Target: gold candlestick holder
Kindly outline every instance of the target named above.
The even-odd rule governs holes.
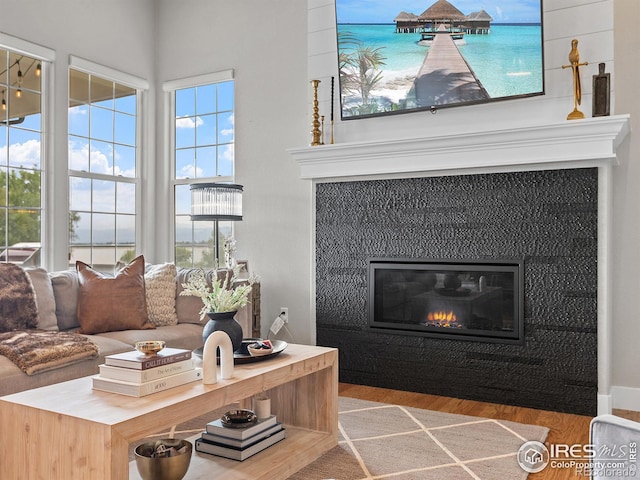
[[[322,81],[315,79],[311,81],[313,88],[313,115],[312,128],[311,132],[312,136],[311,146],[316,146],[321,145],[321,135],[319,115],[318,92],[318,86]]]

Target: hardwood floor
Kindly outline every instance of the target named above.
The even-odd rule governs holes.
[[[504,405],[452,398],[366,386],[339,383],[339,396],[356,398],[373,401],[396,404],[444,412],[507,420],[522,423],[540,425],[550,429],[546,442],[555,444],[582,445],[589,443],[589,425],[592,417]],[[578,479],[585,480],[589,477],[577,475],[573,469],[547,468],[541,472],[529,475],[528,480],[559,480]],[[634,412],[618,410],[615,414],[640,422],[640,412]]]

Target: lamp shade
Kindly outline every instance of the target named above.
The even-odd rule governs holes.
[[[243,186],[237,184],[215,183],[204,183],[190,185],[191,197],[191,221],[198,221],[223,220],[232,221],[237,221],[242,220],[242,198]]]

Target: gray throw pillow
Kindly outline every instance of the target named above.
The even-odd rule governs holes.
[[[56,309],[56,314],[59,330],[66,330],[79,327],[77,315],[78,291],[79,287],[78,276],[76,270],[69,270],[65,271],[53,272],[50,275],[54,294]]]

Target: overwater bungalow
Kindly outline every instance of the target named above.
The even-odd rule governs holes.
[[[396,26],[395,33],[415,33],[421,31],[422,25],[417,15],[403,11],[398,14],[394,20]]]
[[[452,34],[486,34],[490,33],[490,25],[493,19],[485,10],[482,10],[466,15],[447,0],[437,0],[419,16],[408,12],[403,11],[398,14],[394,20],[396,27],[395,29],[396,33],[423,33],[421,41],[428,41],[434,38],[428,34],[441,30],[440,26],[444,25],[446,31]]]
[[[493,19],[485,10],[481,10],[478,12],[473,12],[468,15],[465,21],[464,28],[466,33],[471,34],[486,34],[490,33],[490,25]]]
[[[447,30],[452,33],[461,31],[461,27],[463,26],[467,16],[458,9],[447,0],[438,0],[421,14],[417,17],[425,26],[429,30],[434,32],[439,30],[440,25],[444,25]]]

